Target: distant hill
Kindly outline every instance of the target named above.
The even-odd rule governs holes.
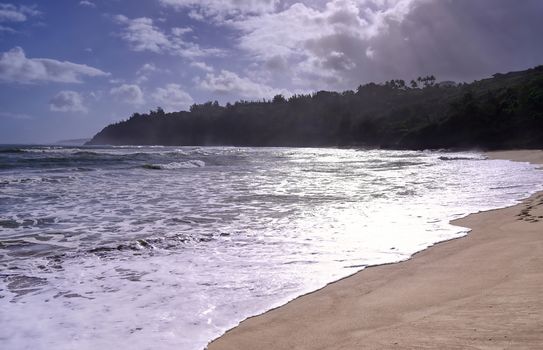
[[[56,145],[71,146],[79,146],[83,145],[87,143],[92,140],[89,138],[85,138],[81,139],[77,139],[63,140],[58,141],[55,143]]]
[[[361,86],[355,91],[333,92],[321,91],[308,95],[296,95],[286,99],[279,94],[269,101],[241,101],[221,107],[216,101],[191,106],[190,112],[166,113],[160,108],[147,114],[134,114],[128,120],[109,125],[93,137],[87,144],[134,145],[224,145],[247,146],[330,146],[411,149],[460,148],[502,149],[509,148],[543,148],[543,65],[529,70],[495,75],[491,78],[460,85],[452,82],[437,83],[434,77],[430,76],[411,81],[394,80],[379,84],[371,83]]]

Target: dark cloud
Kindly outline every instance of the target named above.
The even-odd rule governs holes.
[[[543,36],[543,2],[538,0],[515,1],[505,0],[457,0],[439,1],[435,0],[420,3],[400,22],[389,22],[389,27],[386,32],[368,41],[369,45],[374,51],[374,56],[371,62],[366,62],[370,69],[360,69],[360,78],[366,76],[379,81],[397,76],[406,78],[419,75],[434,74],[443,79],[463,80],[468,81],[500,72],[525,69],[543,63],[543,46],[540,41]]]
[[[526,69],[543,63],[543,47],[540,43],[543,33],[543,1],[537,0],[513,1],[507,0],[330,0],[323,6],[315,7],[309,2],[295,4],[276,13],[252,17],[234,23],[243,33],[240,37],[240,48],[248,52],[256,62],[262,61],[262,69],[282,71],[284,76],[291,77],[291,83],[315,89],[336,89],[351,88],[361,83],[399,78],[408,79],[423,75],[433,74],[443,80],[469,81],[492,75],[497,72]]]
[[[77,92],[68,90],[58,92],[55,96],[51,98],[50,103],[50,110],[56,112],[80,112],[87,113],[88,109],[84,105],[83,101],[83,97]]]

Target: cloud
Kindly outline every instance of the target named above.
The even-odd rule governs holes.
[[[172,35],[177,36],[183,36],[184,34],[189,33],[193,31],[193,29],[188,27],[175,27],[171,29],[171,31]]]
[[[124,83],[125,81],[124,79],[120,79],[116,78],[114,79],[110,79],[107,81],[111,84],[115,85]]]
[[[225,95],[233,95],[251,99],[270,98],[277,94],[289,94],[288,91],[276,89],[264,84],[257,83],[247,78],[243,78],[233,72],[226,70],[221,70],[219,74],[207,73],[204,79],[197,79],[196,82],[198,87],[204,90],[210,91],[216,94]]]
[[[190,63],[190,66],[200,69],[205,71],[210,72],[214,71],[214,68],[206,63],[202,61],[194,61]]]
[[[192,19],[198,19],[202,20],[208,18],[222,19],[250,15],[267,13],[275,11],[280,2],[279,0],[198,0],[158,0],[162,5],[181,10],[189,9]]]
[[[12,28],[0,25],[0,34],[3,33],[14,33],[17,31],[13,29]]]
[[[183,39],[182,35],[188,32],[186,28],[173,28],[170,35],[156,26],[151,18],[145,17],[130,19],[123,15],[117,15],[115,18],[116,22],[124,26],[120,36],[123,40],[127,42],[132,50],[139,52],[148,51],[161,54],[165,53],[188,58],[222,54],[222,50],[211,48],[202,48],[197,44]]]
[[[57,112],[80,112],[87,113],[88,109],[84,106],[82,97],[78,92],[68,90],[64,90],[56,94],[50,101],[50,110]]]
[[[154,63],[145,63],[137,72],[136,74],[138,75],[142,75],[147,74],[153,72],[155,72],[159,70]]]
[[[18,6],[12,4],[0,3],[0,22],[24,22],[30,17],[36,16],[40,14],[40,11],[36,10],[34,6],[26,6],[22,5]]]
[[[130,47],[135,51],[150,51],[158,53],[169,50],[172,45],[168,36],[153,25],[153,20],[149,18],[141,17],[143,18],[129,19],[121,14],[116,17],[117,22],[125,25],[121,38],[129,43]]]
[[[110,94],[122,102],[135,105],[140,105],[145,103],[144,98],[143,92],[139,86],[134,84],[123,84],[123,85],[110,89]]]
[[[95,100],[99,100],[103,98],[104,92],[101,90],[97,90],[89,92],[89,96],[93,99]]]
[[[433,74],[444,80],[474,80],[502,71],[523,69],[543,63],[543,46],[538,43],[543,35],[543,23],[540,18],[543,11],[543,3],[539,0],[528,0],[513,3],[507,0],[458,0],[452,1],[430,0],[326,0],[317,2],[299,1],[284,2],[273,11],[232,18],[220,23],[237,31],[236,44],[241,56],[252,63],[248,65],[253,72],[268,72],[274,85],[316,89],[336,89],[353,88],[361,83],[401,78],[408,79],[421,75]]]
[[[364,66],[373,52],[369,45],[370,40],[386,33],[392,24],[401,23],[415,6],[428,0],[333,0],[327,2],[320,8],[310,6],[303,3],[297,3],[281,11],[229,21],[229,25],[242,32],[238,42],[238,47],[245,52],[256,62],[261,63],[263,68],[282,70],[285,75],[290,75],[294,83],[313,86],[321,84],[325,86],[336,85],[346,77],[349,82],[359,66]]]
[[[135,81],[139,84],[143,83],[149,80],[149,76],[152,74],[161,70],[156,67],[153,63],[145,63],[141,68],[140,67],[136,73],[136,77]]]
[[[146,82],[147,82],[152,75],[162,73],[170,73],[170,70],[157,67],[155,64],[151,63],[145,63],[138,70],[137,69],[135,82],[139,84]]]
[[[168,84],[163,88],[157,88],[152,95],[153,100],[161,107],[164,108],[165,111],[170,112],[183,110],[187,110],[194,102],[193,98],[189,94],[183,90],[181,86],[177,84]]]
[[[326,3],[324,9],[316,9],[302,3],[297,3],[280,12],[258,16],[231,22],[233,26],[245,33],[240,38],[239,46],[251,53],[256,57],[264,59],[279,55],[306,55],[308,50],[308,44],[325,39],[340,36],[362,40],[366,40],[379,34],[388,28],[388,20],[401,21],[410,10],[415,0],[399,0],[392,2],[377,0],[372,1],[342,0],[334,0]],[[374,10],[367,6],[373,2],[391,4],[388,8],[383,5]]]
[[[84,0],[83,0],[79,2],[80,7],[81,6],[93,8],[96,8],[96,4],[90,1]]]
[[[371,67],[383,77],[387,71],[389,75],[404,76],[413,76],[433,74],[442,79],[447,80],[467,81],[484,77],[499,72],[525,69],[540,64],[543,60],[543,47],[540,43],[543,32],[543,23],[540,18],[543,11],[543,2],[536,0],[527,0],[520,2],[513,2],[506,0],[487,0],[469,1],[465,0],[447,1],[434,1],[422,2],[406,15],[402,22],[391,23],[386,33],[370,40],[374,58]]]
[[[98,69],[82,64],[77,64],[72,62],[41,58],[27,58],[23,49],[19,47],[15,47],[9,51],[5,52],[0,55],[0,81],[22,83],[48,82],[81,83],[82,77],[94,77],[107,76],[110,74]]]

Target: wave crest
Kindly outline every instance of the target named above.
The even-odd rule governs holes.
[[[206,165],[204,161],[200,160],[188,160],[190,161],[177,162],[173,162],[165,164],[147,164],[143,165],[143,168],[153,170],[167,170],[186,169],[203,167]]]

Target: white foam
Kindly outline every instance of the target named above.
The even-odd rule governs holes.
[[[169,163],[187,165],[186,171],[144,171],[140,168],[112,169],[81,173],[63,182],[17,182],[3,186],[1,196],[12,202],[2,208],[2,218],[10,218],[21,224],[33,218],[32,225],[3,230],[0,235],[14,244],[30,244],[28,249],[39,248],[40,242],[61,250],[58,257],[0,257],[2,273],[9,277],[0,284],[0,341],[5,349],[113,349],[129,343],[132,349],[170,349],[201,350],[212,339],[245,318],[281,304],[296,296],[318,288],[331,281],[351,274],[367,265],[404,260],[416,252],[437,242],[466,234],[467,230],[449,225],[449,220],[474,212],[510,205],[539,188],[543,174],[527,163],[484,160],[477,154],[445,154],[458,160],[440,161],[444,153],[313,149],[292,149],[182,148],[189,155],[198,152],[201,161],[187,159]],[[221,160],[223,166],[201,168],[207,160],[202,154]],[[55,218],[40,225],[38,218]],[[45,169],[39,176],[50,176]],[[27,281],[22,276],[34,278]]]
[[[159,165],[160,168],[165,169],[171,170],[176,169],[181,169],[194,168],[203,167],[206,165],[204,161],[198,160],[188,160],[190,161],[177,162],[173,162],[166,164]]]

